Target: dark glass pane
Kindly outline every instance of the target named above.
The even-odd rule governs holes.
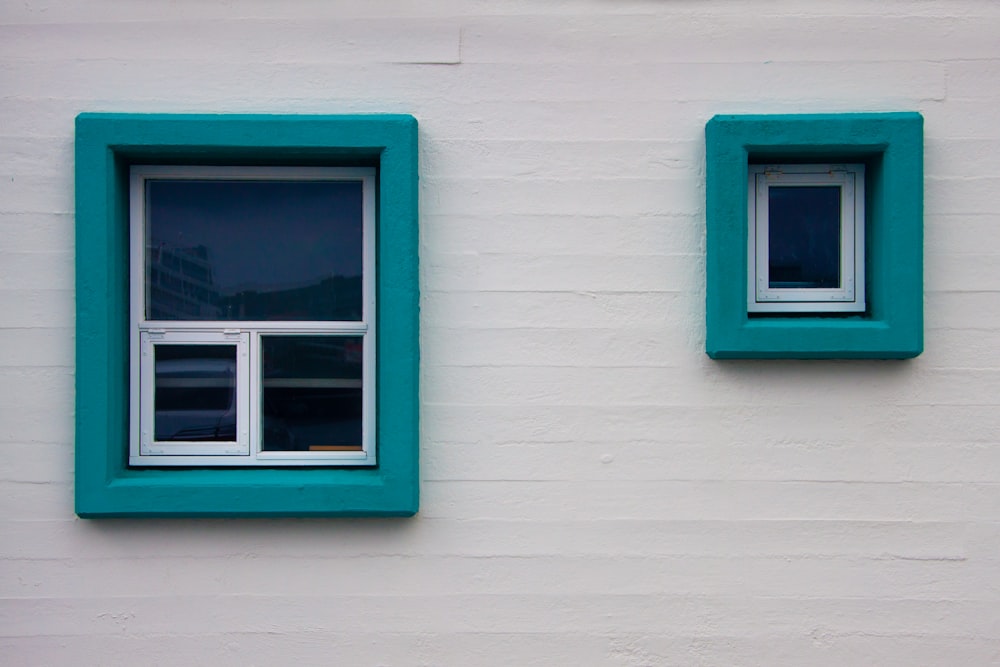
[[[362,314],[362,182],[207,180],[149,180],[146,184],[146,318],[156,320],[361,320]]]
[[[154,437],[156,441],[235,441],[237,412],[236,403],[236,345],[155,345]]]
[[[769,187],[769,288],[839,288],[841,283],[840,269],[841,265],[841,190],[838,186]]]
[[[362,438],[362,364],[363,338],[358,336],[262,336],[262,451],[294,450],[301,451],[350,450],[361,451]]]

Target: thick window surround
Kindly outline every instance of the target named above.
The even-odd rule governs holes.
[[[753,165],[749,166],[748,193],[748,261],[747,306],[749,312],[861,312],[865,311],[864,252],[864,165]],[[840,210],[838,259],[840,282],[836,287],[777,287],[772,285],[772,278],[769,274],[770,256],[770,219],[769,204],[771,188],[812,187],[828,188],[833,185],[839,190]]]
[[[706,302],[706,353],[713,358],[907,358],[919,355],[923,348],[922,275],[922,116],[916,112],[798,115],[729,115],[713,117],[706,126],[706,223],[707,227]],[[748,193],[749,164],[861,163],[865,165],[865,312],[859,313],[748,313]]]
[[[149,516],[406,516],[418,511],[418,398],[417,131],[415,118],[403,115],[315,116],[82,114],[76,120],[76,249],[77,342],[76,395],[76,513],[82,517]],[[378,304],[376,427],[378,463],[375,467],[255,468],[129,468],[129,169],[134,164],[361,166],[377,168],[376,296]]]

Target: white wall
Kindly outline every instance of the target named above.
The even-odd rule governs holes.
[[[718,0],[353,2],[28,0],[0,6],[0,657],[8,665],[665,665],[988,665],[1000,660],[1000,216],[1000,4],[991,0]],[[411,112],[421,123],[422,510],[411,520],[83,521],[73,515],[73,118],[79,112]],[[926,121],[926,352],[910,362],[713,362],[704,355],[704,123],[715,113],[920,110]]]

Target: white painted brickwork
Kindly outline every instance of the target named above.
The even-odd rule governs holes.
[[[993,0],[712,0],[363,2],[11,0],[0,6],[0,663],[5,665],[682,666],[1000,665],[1000,21],[1000,3]],[[412,113],[421,124],[422,507],[413,520],[82,521],[73,515],[73,118],[81,111],[155,112]],[[925,354],[910,362],[712,362],[704,354],[704,124],[713,114],[920,110],[926,131]]]

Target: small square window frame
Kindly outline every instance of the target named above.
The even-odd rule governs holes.
[[[748,261],[747,304],[748,312],[865,312],[864,252],[865,208],[864,164],[757,165],[752,163],[748,168]],[[840,264],[841,286],[834,288],[776,288],[769,285],[769,191],[771,187],[831,186],[840,188]]]
[[[135,517],[410,516],[419,506],[419,339],[417,122],[410,115],[259,115],[82,113],[76,118],[76,467],[75,510],[83,518]],[[377,198],[377,431],[378,463],[375,467],[247,468],[135,468],[129,466],[129,168],[135,164],[319,166],[372,166],[378,169]]]
[[[763,358],[871,358],[900,359],[918,356],[923,349],[923,117],[915,112],[785,115],[718,115],[706,124],[706,353],[713,359]],[[748,254],[748,169],[753,163],[863,163],[866,169],[865,291],[867,304],[864,313],[749,313],[747,308]]]

